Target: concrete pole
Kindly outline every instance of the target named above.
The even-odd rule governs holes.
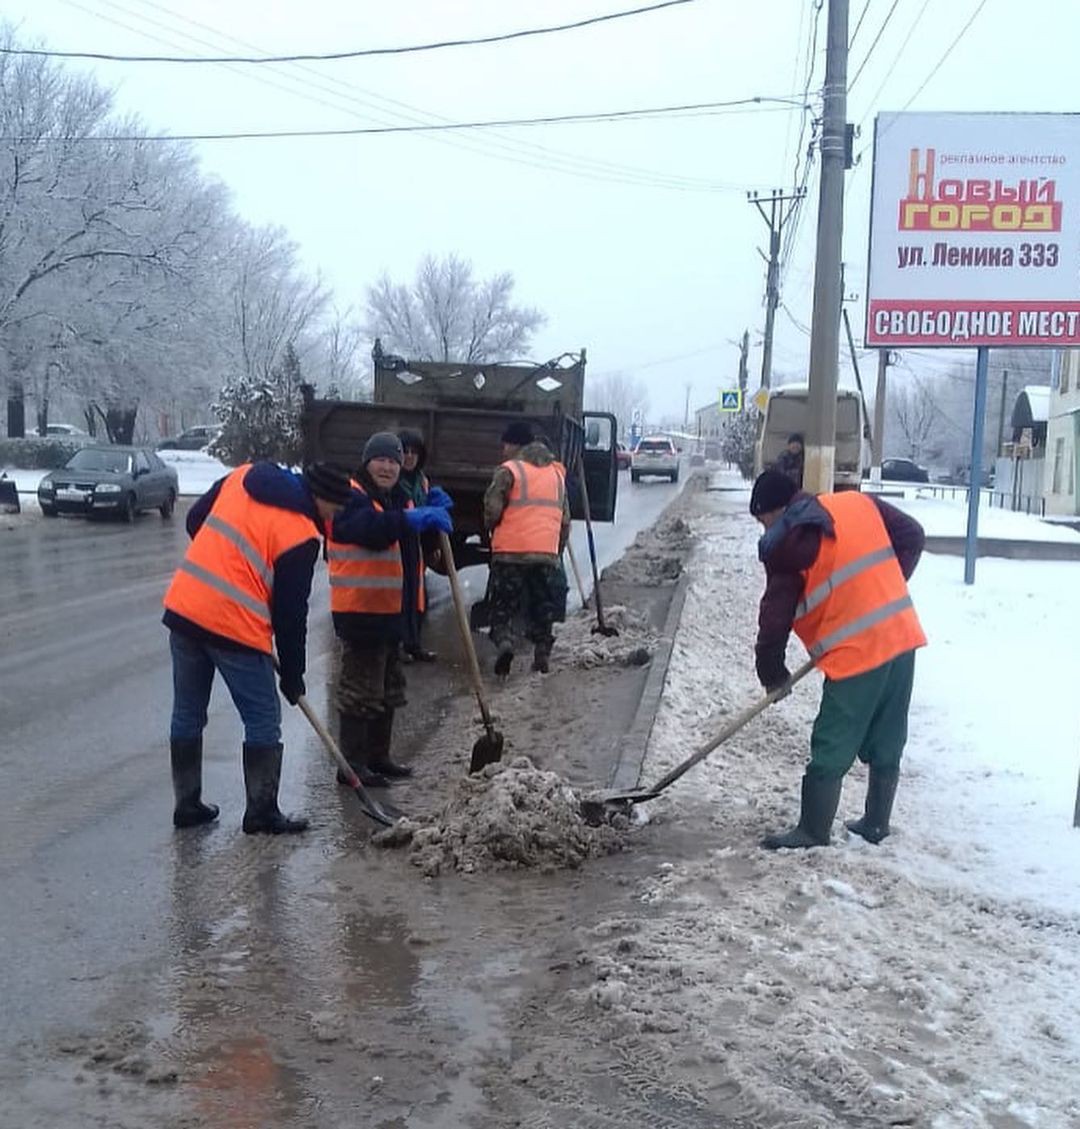
[[[872,440],[872,456],[871,481],[877,483],[881,482],[881,466],[883,458],[883,440],[885,419],[887,370],[889,363],[889,351],[883,348],[879,353],[874,412],[874,422]]]
[[[832,492],[834,483],[836,410],[841,302],[841,273],[844,185],[846,162],[846,105],[848,22],[849,0],[829,0],[823,123],[820,147],[821,167],[809,378],[809,417],[805,447],[804,488],[811,492]]]
[[[1008,369],[1003,370],[998,426],[997,443],[994,455],[995,460],[1002,455],[1003,440],[1005,425],[1007,395],[1008,383]]]
[[[776,221],[777,198],[773,197],[770,227],[770,249],[767,272],[766,295],[766,312],[760,383],[762,388],[769,388],[771,383],[771,375],[775,318],[777,307],[779,303],[779,260],[781,245],[781,230]]]

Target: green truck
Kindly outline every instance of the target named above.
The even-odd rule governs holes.
[[[585,350],[540,364],[452,363],[408,359],[384,352],[378,339],[373,350],[373,397],[371,402],[319,399],[310,386],[305,386],[302,425],[305,460],[327,460],[355,468],[365,440],[376,431],[417,430],[423,435],[428,451],[426,470],[431,480],[445,488],[455,498],[453,545],[458,568],[487,563],[491,547],[482,519],[482,498],[496,467],[502,460],[500,437],[509,421],[526,420],[546,438],[568,471],[568,493],[574,518],[585,517],[580,471],[583,467],[592,521],[614,521],[618,478],[616,461],[618,425],[613,414],[584,411]]]

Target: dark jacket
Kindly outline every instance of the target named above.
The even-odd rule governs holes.
[[[758,635],[756,645],[760,667],[763,655],[779,656],[781,661],[795,618],[796,608],[803,594],[804,584],[803,571],[809,569],[817,558],[822,536],[834,536],[833,519],[813,495],[801,492],[795,495],[780,518],[759,540],[759,556],[766,570],[766,588],[760,602]],[[876,497],[867,494],[878,508],[905,580],[909,579],[915,570],[924,547],[925,535],[921,525],[902,511]]]
[[[274,575],[271,602],[271,619],[276,649],[284,681],[295,681],[302,677],[306,666],[306,638],[308,607],[314,568],[319,555],[319,538],[313,538],[284,553],[274,563]],[[256,502],[307,516],[321,529],[321,523],[312,494],[299,476],[271,462],[257,462],[248,470],[243,479],[244,490]],[[166,610],[162,620],[170,629],[215,647],[257,653],[254,649],[209,631],[171,610]],[[188,535],[193,539],[214,506],[223,482],[223,477],[194,503],[186,517]]]
[[[354,613],[332,613],[336,635],[357,647],[369,647],[402,639],[403,616],[410,615],[417,606],[420,551],[419,538],[406,523],[405,510],[409,499],[399,483],[388,493],[378,488],[364,469],[355,476],[366,493],[354,490],[350,500],[334,519],[332,537],[334,541],[358,545],[371,550],[385,550],[395,543],[399,545],[403,567],[402,612],[394,614]],[[383,507],[382,512],[375,508],[374,501]]]
[[[484,521],[486,529],[493,531],[501,519],[509,499],[514,480],[511,471],[501,464],[496,470],[484,496]],[[536,564],[557,565],[570,533],[571,519],[568,491],[564,491],[563,509],[558,554],[539,553],[493,554],[492,563]],[[516,458],[537,467],[546,467],[557,460],[546,443],[537,441],[522,448]]]
[[[798,488],[802,488],[804,468],[804,452],[793,453],[789,449],[785,449],[779,456],[774,465],[774,469],[785,476]]]

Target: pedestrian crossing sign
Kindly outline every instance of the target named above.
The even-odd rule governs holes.
[[[742,392],[740,388],[733,390],[721,390],[720,395],[720,411],[725,412],[740,412],[742,409]]]

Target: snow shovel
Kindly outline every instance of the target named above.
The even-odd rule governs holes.
[[[474,692],[478,702],[485,731],[473,745],[469,768],[470,775],[479,772],[487,765],[501,760],[504,744],[504,735],[495,727],[485,699],[481,672],[475,650],[450,540],[447,534],[440,532],[440,543],[450,585],[456,616]]]
[[[593,592],[596,606],[597,622],[592,629],[593,633],[608,637],[619,635],[618,630],[605,622],[602,604],[599,575],[589,499],[585,477],[585,470],[582,456],[579,452],[576,463],[580,484],[594,584]]]
[[[573,547],[571,542],[568,538],[566,546],[573,573],[581,602],[582,609],[588,610],[588,600],[584,588],[581,574]]]
[[[365,813],[373,820],[390,827],[405,814],[392,805],[379,803],[365,787],[347,761],[336,742],[317,716],[305,696],[301,695],[296,703],[320,738],[324,746],[334,760],[347,786],[354,791]],[[273,659],[275,670],[281,673],[276,655]]]
[[[595,826],[604,822],[612,814],[628,814],[632,805],[654,799],[680,778],[691,768],[707,757],[719,746],[743,728],[769,706],[787,695],[795,685],[814,669],[814,661],[808,661],[791,675],[787,682],[771,691],[753,705],[732,719],[719,733],[650,787],[632,791],[603,793],[581,799],[580,810],[585,821]]]

